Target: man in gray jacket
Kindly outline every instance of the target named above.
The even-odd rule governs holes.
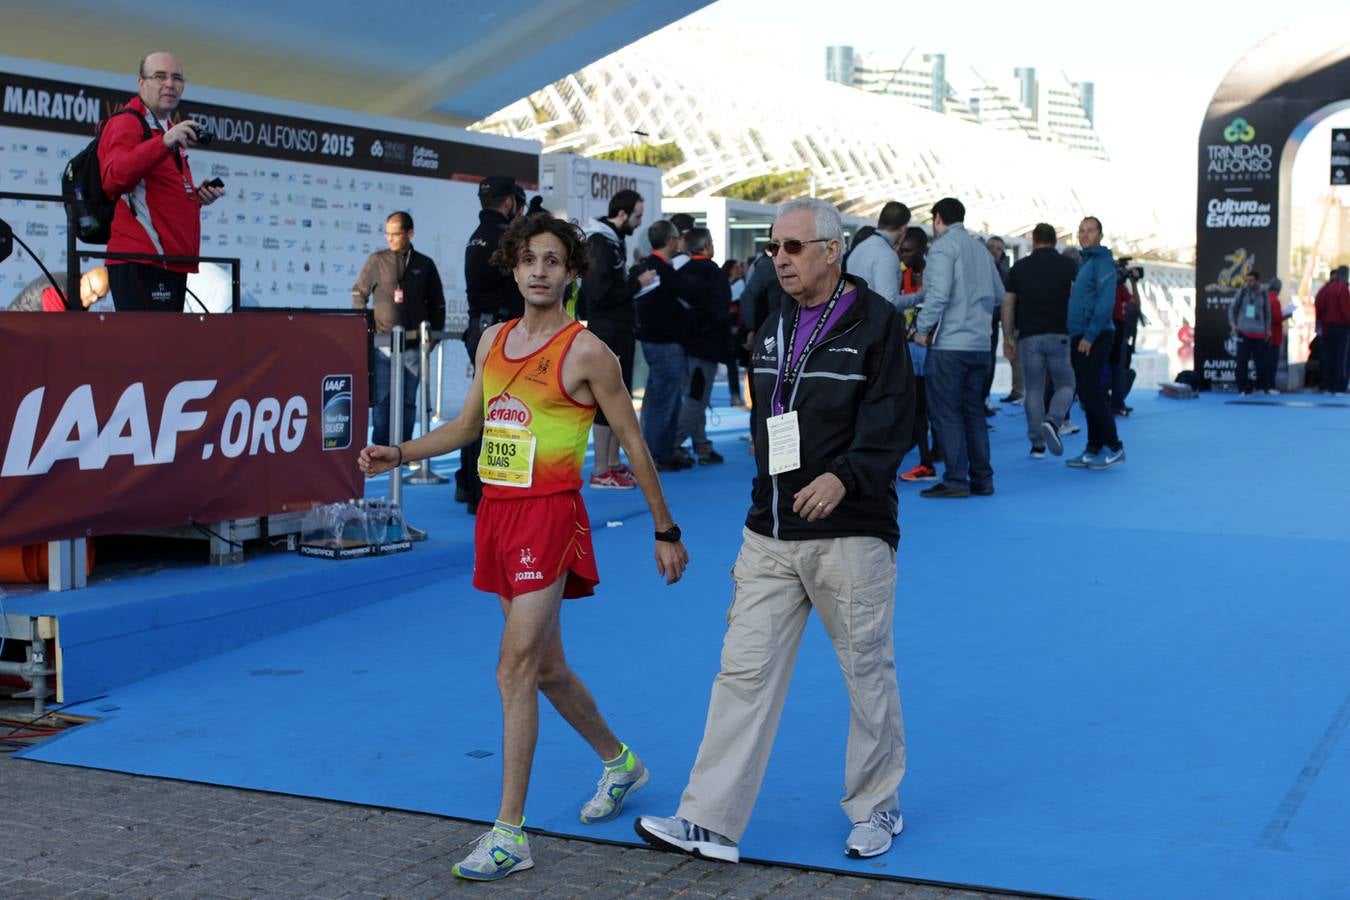
[[[1004,287],[989,251],[964,229],[965,208],[959,200],[944,197],[932,207],[934,240],[929,250],[925,272],[925,303],[915,322],[915,341],[929,347],[924,370],[931,416],[945,455],[944,480],[921,493],[921,497],[958,498],[995,493],[984,404],[985,381],[992,363],[989,352],[994,307],[1002,298]]]
[[[901,294],[900,285],[901,272],[897,248],[911,217],[910,209],[901,202],[891,201],[884,205],[879,216],[876,230],[858,242],[844,259],[846,273],[857,276],[894,306],[898,306]]]

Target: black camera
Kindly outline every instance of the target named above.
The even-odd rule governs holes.
[[[1123,256],[1116,259],[1116,270],[1118,281],[1123,283],[1128,280],[1138,281],[1144,279],[1144,270],[1142,266],[1129,266],[1133,257]]]
[[[210,146],[214,138],[214,133],[209,123],[205,120],[193,120],[194,122],[196,137],[196,144],[203,147]]]

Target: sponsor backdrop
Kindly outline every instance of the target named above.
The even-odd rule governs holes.
[[[338,501],[363,494],[356,461],[366,433],[366,328],[362,315],[259,313],[236,316],[169,316],[151,313],[0,316],[0,452],[0,546],[305,510],[315,503]]]
[[[464,247],[478,220],[477,182],[489,174],[509,174],[530,188],[539,181],[539,147],[537,143],[206,88],[191,82],[191,60],[185,60],[188,81],[178,115],[209,122],[216,135],[209,151],[197,147],[188,156],[198,182],[219,176],[226,184],[227,196],[203,211],[201,255],[240,258],[242,303],[262,307],[351,308],[351,287],[368,254],[386,248],[382,235],[384,217],[396,210],[410,211],[416,223],[415,247],[435,260],[447,295],[447,328],[462,328],[467,319],[463,273]],[[88,143],[98,125],[136,93],[135,73],[105,73],[0,56],[0,191],[58,194],[65,163]],[[66,218],[60,204],[0,200],[0,214],[54,273],[66,269]],[[0,312],[42,271],[17,244],[12,258],[0,263]],[[448,415],[457,411],[470,382],[467,356],[458,344],[446,345],[442,381]]]
[[[202,254],[242,259],[242,291],[248,304],[270,307],[349,308],[351,287],[368,253],[385,248],[381,234],[384,217],[396,210],[409,210],[416,222],[415,246],[435,260],[445,285],[451,325],[464,322],[463,252],[469,234],[477,225],[476,183],[489,174],[509,174],[531,188],[539,182],[538,144],[432,125],[377,117],[200,87],[191,82],[191,61],[185,59],[188,81],[178,115],[208,122],[216,136],[209,149],[195,148],[189,158],[197,182],[220,176],[226,184],[227,196],[203,212]],[[136,93],[135,74],[101,73],[0,56],[0,191],[59,193],[62,168],[93,136],[94,128]],[[53,271],[64,270],[66,223],[60,205],[0,200],[0,213]],[[17,248],[15,258],[0,264],[0,310],[41,270]]]
[[[1240,60],[1215,94],[1200,132],[1197,223],[1195,357],[1197,370],[1216,388],[1233,389],[1236,381],[1236,345],[1227,320],[1227,307],[1249,271],[1258,271],[1263,282],[1277,276],[1291,285],[1287,258],[1281,258],[1281,219],[1290,204],[1280,173],[1286,152],[1297,151],[1296,130],[1347,96],[1346,85],[1350,83],[1350,54],[1343,47],[1331,54],[1319,54],[1317,47],[1285,46],[1278,35]],[[1306,336],[1290,335],[1290,361],[1306,359]]]

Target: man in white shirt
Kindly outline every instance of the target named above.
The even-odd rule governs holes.
[[[845,257],[844,266],[846,273],[860,278],[873,290],[880,294],[894,306],[898,307],[901,295],[900,282],[901,273],[897,247],[911,219],[910,209],[904,204],[894,200],[884,205],[880,213],[876,230],[855,244]]]

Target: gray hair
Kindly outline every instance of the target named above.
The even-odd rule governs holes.
[[[815,238],[820,239],[843,241],[843,224],[840,214],[832,204],[817,198],[799,198],[787,202],[779,208],[778,218],[799,210],[807,210],[812,213],[815,223]]]

